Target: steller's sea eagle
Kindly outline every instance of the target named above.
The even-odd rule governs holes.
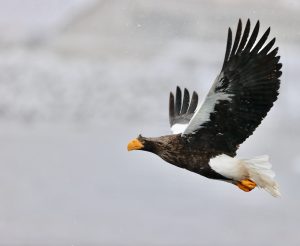
[[[140,135],[128,143],[128,150],[142,150],[151,152],[159,156],[164,160],[172,164],[212,179],[222,180],[233,184],[247,193],[257,186],[264,189],[272,195],[276,197],[280,195],[278,185],[274,179],[274,175],[267,155],[257,157],[250,159],[239,159],[235,157],[238,148],[255,130],[270,110],[277,98],[280,84],[281,69],[280,56],[277,55],[278,47],[272,49],[275,42],[275,38],[266,43],[270,30],[270,26],[257,42],[260,24],[258,20],[250,36],[250,20],[248,19],[244,30],[242,32],[242,22],[239,20],[234,41],[232,39],[232,30],[228,29],[227,45],[223,65],[220,73],[217,77],[203,102],[198,105],[198,95],[194,91],[191,97],[187,89],[184,89],[183,98],[181,89],[177,86],[175,98],[171,92],[169,99],[169,120],[173,134],[154,138],[147,138]]]

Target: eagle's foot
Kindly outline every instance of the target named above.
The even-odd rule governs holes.
[[[237,186],[242,190],[246,192],[248,192],[255,188],[256,187],[256,183],[248,179],[244,179],[246,180],[242,180],[237,182]]]

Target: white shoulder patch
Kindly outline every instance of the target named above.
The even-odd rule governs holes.
[[[178,124],[174,124],[171,128],[172,133],[175,134],[183,133],[186,128],[188,124],[180,124],[176,123]]]
[[[215,93],[217,94],[212,94],[207,96],[204,103],[198,108],[190,122],[187,128],[184,132],[184,134],[190,134],[194,132],[195,130],[199,129],[202,124],[210,120],[210,114],[214,112],[215,105],[218,104],[219,101],[224,100],[230,100],[230,95],[225,93]]]
[[[215,92],[216,87],[218,83],[220,75],[221,77],[224,74],[220,74],[216,79],[211,88],[204,101],[200,104],[198,106],[195,113],[194,114],[183,134],[192,134],[195,130],[200,129],[202,124],[210,120],[210,114],[214,112],[215,105],[219,103],[220,101],[225,100],[230,101],[232,95],[227,93],[221,92]]]

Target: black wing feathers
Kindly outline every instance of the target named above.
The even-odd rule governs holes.
[[[198,94],[194,91],[192,95],[192,98],[190,103],[189,108],[187,112],[189,114],[194,114],[195,111],[198,105]]]
[[[182,98],[181,91],[179,87],[177,87],[176,92],[175,108],[175,115],[179,115],[180,114],[181,106],[181,102]]]
[[[190,98],[188,90],[185,88],[184,91],[183,101],[182,105],[181,114],[185,114],[187,111],[189,106]]]
[[[234,43],[233,47],[231,51],[231,56],[235,55],[237,49],[240,41],[242,30],[242,25],[241,20],[239,20],[236,34]]]
[[[174,96],[172,92],[170,92],[169,101],[169,122],[172,127],[174,120],[175,116],[174,101]]]
[[[250,21],[248,18],[246,25],[243,35],[241,42],[238,49],[237,54],[240,54],[244,47],[247,41],[250,30]]]
[[[228,32],[227,43],[225,55],[224,60],[223,66],[222,70],[223,69],[226,62],[227,61],[230,54],[231,47],[232,43],[232,32],[230,28],[229,27]]]
[[[252,50],[253,55],[254,54],[257,54],[258,52],[262,47],[266,41],[269,35],[270,31],[270,26],[265,33],[263,35],[256,45]]]
[[[201,139],[201,135],[205,133],[215,136],[221,136],[233,150],[253,133],[256,128],[261,122],[273,105],[277,98],[280,84],[281,69],[282,65],[279,61],[280,56],[277,56],[278,48],[271,50],[275,42],[275,38],[266,44],[270,31],[269,27],[255,45],[258,36],[260,24],[257,22],[249,38],[250,30],[250,22],[248,19],[243,33],[242,32],[242,25],[240,20],[238,24],[233,46],[232,45],[232,33],[229,28],[224,62],[222,68],[221,72],[217,79],[215,89],[215,94],[224,93],[229,96],[229,100],[220,100],[215,104],[208,121],[201,124],[193,135],[194,139]]]
[[[181,124],[186,124],[189,122],[193,115],[198,104],[198,96],[196,92],[195,91],[193,92],[191,100],[190,99],[190,95],[188,90],[184,88],[184,94],[182,100],[182,94],[181,90],[178,86],[176,89],[176,97],[175,95],[176,100],[174,102],[174,96],[172,92],[170,93],[169,104],[169,120],[171,128],[174,124],[178,123]]]
[[[259,30],[260,24],[258,20],[251,35],[244,50],[242,51],[245,53],[249,53],[250,50],[253,46],[257,38]]]

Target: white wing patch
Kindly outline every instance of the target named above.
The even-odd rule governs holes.
[[[180,124],[176,123],[178,124],[174,124],[171,128],[172,133],[175,134],[183,133],[186,128],[188,124]]]
[[[215,92],[215,89],[219,81],[219,77],[218,76],[214,83],[204,101],[200,104],[199,105],[194,114],[188,125],[184,131],[183,134],[192,134],[195,130],[200,129],[202,124],[210,120],[210,114],[214,112],[215,105],[219,103],[220,101],[225,100],[230,101],[231,99],[231,94],[226,93],[222,92]],[[224,76],[221,73],[220,76]]]

